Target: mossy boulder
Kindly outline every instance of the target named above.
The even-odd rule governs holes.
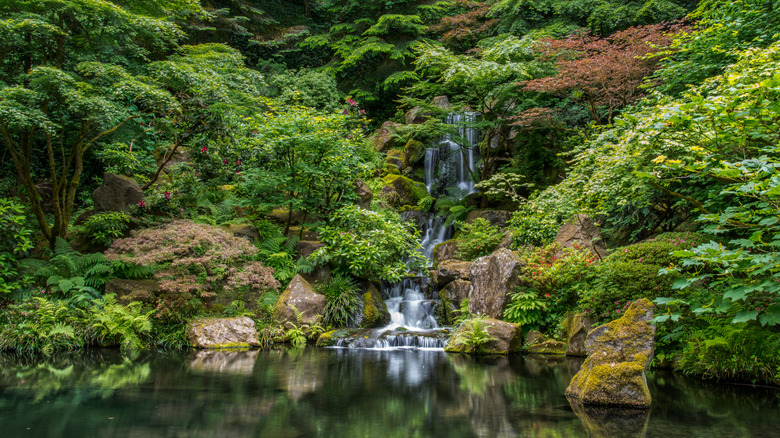
[[[241,237],[253,242],[261,237],[259,232],[257,228],[249,224],[230,224],[222,227],[227,231],[236,237]]]
[[[470,349],[467,343],[459,343],[458,339],[466,335],[469,328],[469,324],[464,324],[457,330],[451,336],[445,347],[445,352],[456,353],[460,353],[476,355],[504,355],[521,351],[523,339],[521,326],[517,324],[506,322],[491,318],[484,319],[484,326],[488,333],[494,340],[488,342],[480,345],[473,349]]]
[[[433,252],[432,256],[433,260],[433,266],[438,267],[443,261],[456,259],[455,255],[457,251],[457,241],[454,239],[450,239],[435,246]]]
[[[373,328],[386,326],[390,321],[391,318],[386,305],[381,295],[377,289],[373,284],[369,283],[366,292],[362,295],[363,301],[363,307],[362,316],[360,324],[360,328]]]
[[[320,317],[323,313],[328,299],[323,295],[316,292],[309,282],[305,280],[302,276],[296,275],[284,291],[279,297],[273,308],[273,319],[282,326],[289,328],[293,325],[299,326],[302,324],[313,324],[319,321]],[[297,313],[301,313],[299,321]]]
[[[387,121],[382,124],[380,128],[375,131],[373,137],[373,142],[375,150],[379,152],[385,152],[394,147],[396,143],[396,139],[394,136],[395,131],[400,125],[397,123],[391,121]]]
[[[404,151],[396,149],[391,150],[387,151],[385,161],[385,163],[394,166],[399,169],[404,167]]]
[[[416,140],[409,140],[404,147],[404,163],[405,167],[413,167],[417,163],[424,158],[426,153],[426,149],[424,145],[420,142]]]
[[[394,207],[400,207],[406,205],[416,206],[420,200],[429,196],[426,186],[422,183],[414,181],[401,175],[395,174],[390,174],[383,178],[384,183],[386,184],[381,193],[384,198]]]
[[[208,318],[200,319],[190,322],[187,331],[189,341],[191,346],[197,348],[217,349],[230,348],[247,348],[259,345],[256,328],[253,320],[247,317],[239,317],[237,318]]]
[[[105,173],[102,185],[93,191],[92,196],[95,212],[110,212],[115,211],[129,213],[131,206],[137,206],[143,198],[143,192],[137,183],[133,178],[122,175],[118,175]]]
[[[526,353],[535,354],[558,355],[564,355],[566,352],[566,345],[564,342],[553,339],[548,339],[538,343],[531,345],[526,345],[524,349]]]
[[[640,299],[632,304],[621,318],[593,329],[587,336],[586,345],[588,356],[579,372],[575,375],[566,391],[566,395],[580,400],[585,404],[626,406],[640,408],[649,408],[651,404],[651,395],[647,386],[645,373],[653,356],[655,327],[652,325],[653,305],[648,299]]]

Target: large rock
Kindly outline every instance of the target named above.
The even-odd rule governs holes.
[[[473,314],[486,315],[493,318],[499,318],[503,316],[503,311],[509,300],[509,295],[520,283],[524,263],[511,251],[507,249],[500,249],[489,255],[479,258],[472,263],[469,276],[472,286],[469,295],[469,312]]]
[[[381,127],[374,132],[374,137],[373,141],[376,152],[385,152],[395,146],[396,141],[393,135],[395,131],[400,125],[397,123],[390,121],[386,121],[381,126]]]
[[[630,306],[623,317],[594,329],[587,335],[586,346],[588,356],[579,372],[575,375],[566,391],[566,395],[579,399],[585,404],[626,406],[640,408],[649,408],[651,404],[651,395],[647,385],[645,373],[653,356],[654,344],[653,305],[648,299],[640,299]]]
[[[442,288],[452,281],[459,280],[464,280],[468,281],[472,262],[456,260],[445,260],[440,262],[438,266],[434,272],[436,284],[438,288]]]
[[[456,317],[459,316],[459,313],[463,300],[467,299],[471,288],[471,282],[463,280],[455,280],[450,282],[439,291],[440,303],[437,307],[437,315],[443,324],[449,325],[453,324]]]
[[[429,196],[426,186],[422,183],[418,182],[397,174],[391,174],[384,177],[383,180],[386,185],[381,192],[382,196],[392,205],[396,207],[400,207],[405,205],[416,206],[420,200]]]
[[[366,209],[370,209],[372,198],[373,200],[373,194],[370,189],[365,182],[361,179],[357,179],[354,186],[354,190],[358,198],[356,205],[361,208]]]
[[[568,247],[587,248],[597,254],[599,258],[603,259],[607,254],[606,247],[599,230],[594,223],[592,218],[586,215],[576,215],[573,219],[562,226],[554,239],[554,243],[559,243],[563,248]]]
[[[407,125],[414,124],[419,124],[423,123],[428,120],[430,115],[420,106],[415,106],[405,113],[404,120]]]
[[[285,327],[289,328],[293,325],[299,326],[303,324],[313,324],[317,322],[322,314],[327,303],[327,298],[323,295],[317,293],[309,283],[301,275],[296,275],[282,294],[278,299],[273,309],[273,319]],[[301,314],[301,320],[299,321],[293,307]]]
[[[473,349],[466,343],[459,343],[457,339],[462,338],[463,334],[469,331],[469,324],[465,323],[456,331],[452,335],[445,348],[445,352],[464,353],[479,355],[505,355],[509,353],[519,352],[522,347],[522,329],[518,324],[510,323],[487,317],[484,321],[484,327],[490,336],[496,339],[480,345]]]
[[[363,307],[361,320],[359,324],[361,328],[370,328],[383,327],[390,323],[391,317],[384,301],[381,295],[377,289],[373,284],[369,283],[366,291],[363,295]]]
[[[437,96],[433,98],[432,103],[433,105],[445,110],[447,110],[451,109],[451,105],[449,100],[447,96],[445,95],[441,95],[443,96]]]
[[[466,223],[470,223],[478,218],[482,218],[488,221],[492,226],[500,228],[506,228],[507,224],[511,218],[513,213],[509,211],[499,210],[477,209],[479,210],[473,210],[467,214],[465,221]]]
[[[295,248],[296,252],[299,257],[307,258],[311,256],[315,252],[320,249],[326,246],[323,242],[319,241],[300,240],[296,243]]]
[[[420,142],[415,140],[409,140],[404,147],[404,163],[403,163],[405,167],[411,167],[425,157],[426,153],[426,149],[424,145]]]
[[[585,346],[588,333],[591,329],[594,319],[590,313],[569,313],[564,322],[564,329],[567,339],[567,343],[566,356],[587,356],[587,351]]]
[[[457,241],[451,238],[450,240],[437,244],[434,248],[432,256],[433,260],[433,266],[436,267],[443,262],[447,260],[451,260],[456,259],[455,255],[457,251]]]
[[[237,318],[211,318],[201,319],[190,322],[187,332],[189,341],[191,346],[197,348],[247,348],[259,345],[256,328],[253,320],[247,317],[239,317]]]
[[[143,200],[143,193],[140,187],[133,178],[121,175],[106,173],[102,185],[93,191],[92,195],[95,212],[113,211],[130,213],[130,206],[137,206]]]

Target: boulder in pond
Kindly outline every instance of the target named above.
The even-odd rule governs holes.
[[[143,192],[140,187],[134,179],[127,176],[105,173],[102,185],[93,191],[92,196],[95,212],[130,212],[130,206],[134,206],[139,205],[143,198]]]
[[[639,408],[649,408],[651,404],[651,395],[647,385],[645,373],[653,356],[654,346],[653,305],[648,299],[640,299],[631,304],[623,317],[594,329],[587,335],[586,346],[588,356],[579,372],[575,375],[566,391],[567,396],[579,399],[584,404],[625,406]]]
[[[507,249],[499,249],[491,254],[477,259],[472,263],[469,276],[472,285],[469,295],[469,312],[478,315],[486,315],[492,318],[500,318],[509,300],[509,295],[520,283],[524,263],[511,251]]]
[[[197,320],[190,322],[187,331],[190,345],[196,348],[212,349],[229,348],[247,348],[259,345],[256,328],[253,320],[247,317],[239,317],[235,318],[206,318]]]
[[[455,353],[463,353],[475,355],[504,355],[521,351],[523,339],[521,326],[517,324],[506,322],[491,318],[474,318],[461,325],[452,335],[446,345],[445,351]],[[485,343],[474,346],[469,343],[468,340],[477,330],[485,330],[493,339]],[[474,326],[479,324],[479,328]]]
[[[300,275],[296,275],[278,299],[273,308],[273,319],[283,326],[289,329],[292,325],[299,326],[302,324],[313,324],[319,321],[320,317],[323,313],[328,299],[323,295],[316,292],[308,281],[307,281]],[[297,312],[301,314],[300,321],[297,316]]]
[[[603,259],[607,254],[606,248],[599,229],[590,216],[580,214],[575,215],[573,219],[562,226],[554,239],[554,243],[558,243],[563,247],[576,247],[589,249]]]

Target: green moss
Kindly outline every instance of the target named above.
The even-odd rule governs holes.
[[[404,147],[404,155],[405,165],[409,167],[421,160],[425,155],[426,148],[421,142],[414,140],[409,140]]]
[[[528,353],[535,354],[558,355],[565,355],[566,351],[567,344],[563,342],[551,339],[549,339],[541,343],[525,347],[525,351]]]
[[[422,182],[417,182],[403,176],[395,174],[391,174],[384,177],[383,180],[385,184],[393,187],[399,197],[399,205],[417,205],[420,200],[429,196],[426,186]]]
[[[650,392],[643,379],[644,367],[634,362],[626,362],[614,364],[605,364],[592,367],[586,379],[580,385],[580,398],[586,403],[606,405],[628,405],[638,407],[649,407],[652,399]]]

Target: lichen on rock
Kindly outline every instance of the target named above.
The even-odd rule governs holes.
[[[632,304],[622,318],[596,328],[589,333],[585,344],[588,356],[579,372],[575,375],[566,391],[567,396],[578,398],[585,404],[614,405],[646,408],[650,407],[652,398],[646,382],[645,373],[653,356],[654,346],[653,305],[648,299],[640,299]]]

